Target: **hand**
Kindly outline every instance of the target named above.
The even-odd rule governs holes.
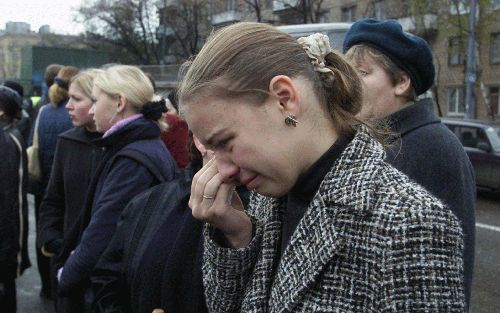
[[[232,248],[239,248],[246,247],[250,242],[252,238],[252,224],[250,218],[245,212],[241,200],[235,191],[235,185],[223,182],[216,166],[215,158],[212,158],[193,178],[189,203],[193,216],[198,219],[208,223],[220,230],[225,236]]]

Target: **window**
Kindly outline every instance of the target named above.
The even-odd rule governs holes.
[[[385,19],[386,17],[386,4],[384,0],[380,1],[376,1],[374,4],[374,17],[377,19]]]
[[[491,57],[491,63],[500,63],[500,33],[495,33],[497,34],[492,34],[491,41],[491,54],[490,59]]]
[[[489,147],[490,145],[487,137],[483,129],[476,127],[461,126],[458,130],[459,133],[458,136],[461,142],[464,147],[474,148],[478,148],[478,143],[482,143],[487,145]]]
[[[452,0],[450,3],[450,13],[453,15],[460,15],[469,13],[469,1],[463,0]]]
[[[496,10],[500,9],[500,0],[491,0],[492,6],[494,10]]]
[[[342,10],[341,15],[341,21],[344,22],[353,22],[357,19],[355,18],[356,14],[356,6],[352,6],[348,7],[345,7],[340,10]]]
[[[465,88],[461,86],[459,87],[448,87],[448,115],[463,115],[465,112]]]
[[[463,51],[464,51],[462,40],[458,37],[452,37],[449,41],[448,60],[448,64],[451,65],[458,65],[465,64],[465,56]]]
[[[234,0],[226,0],[225,2],[224,11],[232,11],[236,9],[236,1]]]
[[[492,111],[493,115],[500,115],[500,111],[499,94],[499,87],[497,86],[493,86],[495,87],[489,87],[489,104]]]

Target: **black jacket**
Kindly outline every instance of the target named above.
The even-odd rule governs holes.
[[[102,154],[102,149],[94,144],[92,140],[100,137],[99,133],[90,133],[80,126],[67,131],[59,135],[49,182],[45,196],[39,210],[38,233],[37,239],[38,247],[44,246],[48,252],[58,253],[64,239],[72,227],[79,222],[78,218],[83,209],[87,190]]]
[[[434,112],[434,102],[430,99],[423,99],[389,116],[393,131],[401,134],[401,140],[396,142],[396,145],[387,151],[387,161],[424,187],[447,205],[459,219],[464,233],[464,286],[467,303],[469,303],[474,262],[475,224],[475,211],[476,189],[473,169],[469,159],[459,140],[439,119]]]
[[[155,308],[161,308],[167,312],[185,313],[190,312],[206,312],[201,273],[202,251],[202,223],[193,218],[187,204],[190,191],[190,178],[179,178],[174,181],[162,184],[141,194],[132,200],[122,214],[117,230],[110,244],[97,265],[91,278],[93,290],[96,295],[93,312],[106,313],[117,312],[150,313]],[[155,269],[151,268],[159,277],[161,287],[159,293],[160,300],[155,303],[152,294],[157,286],[151,286],[152,282],[140,270],[146,254],[155,258],[160,255],[161,248],[167,246],[172,247],[167,253],[163,268]],[[169,237],[169,242],[162,243],[160,248],[152,244],[152,238],[160,228],[164,229],[177,228],[176,235]],[[181,225],[172,225],[177,222]]]
[[[19,131],[15,128],[4,129],[3,125],[0,125],[0,149],[2,157],[0,163],[0,282],[7,282],[14,279],[30,266],[27,248],[28,222],[26,189],[27,183],[27,161],[25,148],[22,137]]]
[[[158,125],[147,119],[142,117],[127,124],[108,136],[95,141],[96,145],[104,148],[103,156],[89,187],[84,209],[80,218],[80,228],[71,230],[57,261],[64,262],[64,267],[59,284],[59,292],[63,295],[79,294],[88,287],[90,275],[99,258],[109,243],[115,230],[117,222],[121,213],[131,199],[138,194],[164,181],[169,181],[176,177],[178,170],[175,162],[159,138],[160,131]]]

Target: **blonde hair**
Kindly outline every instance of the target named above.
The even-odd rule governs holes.
[[[355,64],[359,62],[364,61],[367,56],[380,65],[389,76],[392,83],[394,87],[401,79],[402,75],[406,75],[410,77],[405,71],[400,68],[387,56],[375,48],[368,46],[364,44],[358,44],[351,47],[345,54],[346,58],[350,61]],[[415,101],[417,95],[414,88],[411,83],[410,86],[403,96],[407,101]]]
[[[293,78],[299,76],[311,81],[315,92],[322,105],[326,106],[335,127],[341,134],[354,133],[356,125],[361,122],[354,116],[361,110],[362,100],[362,90],[361,81],[355,69],[337,52],[332,52],[326,56],[326,64],[334,73],[334,82],[322,80],[320,75],[314,69],[304,49],[295,39],[271,26],[259,23],[244,22],[235,24],[221,29],[210,36],[198,55],[191,63],[180,84],[178,93],[181,104],[201,94],[229,98],[235,98],[244,97],[255,103],[263,103],[269,96],[269,84],[273,77],[280,75],[286,75]]]
[[[109,96],[114,97],[120,95],[125,98],[130,105],[139,113],[147,102],[154,101],[155,96],[153,86],[150,80],[142,70],[135,66],[123,65],[113,65],[101,71],[94,80],[94,86],[98,88]],[[165,127],[161,117],[157,121],[162,129]]]
[[[76,85],[83,93],[86,97],[91,98],[92,98],[92,89],[95,77],[99,74],[103,72],[103,70],[99,69],[92,68],[81,72],[72,78],[70,82],[70,85]]]
[[[49,100],[54,107],[58,107],[60,103],[68,99],[68,89],[69,83],[72,77],[79,73],[79,69],[72,66],[63,66],[59,71],[55,79],[54,78],[55,82],[50,87],[48,91]],[[60,83],[56,80],[60,79]]]

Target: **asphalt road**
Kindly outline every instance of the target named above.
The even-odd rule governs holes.
[[[471,306],[471,313],[487,313],[500,312],[500,195],[483,192],[479,192],[478,197],[476,211],[476,257]],[[18,296],[18,313],[53,313],[53,306],[51,301],[44,299],[39,296],[40,290],[40,282],[36,267],[35,250],[34,244],[35,238],[34,217],[32,213],[30,216],[30,236],[29,241],[30,255],[33,266],[25,272],[25,274],[17,280]],[[33,213],[33,202],[30,198],[30,212]]]

